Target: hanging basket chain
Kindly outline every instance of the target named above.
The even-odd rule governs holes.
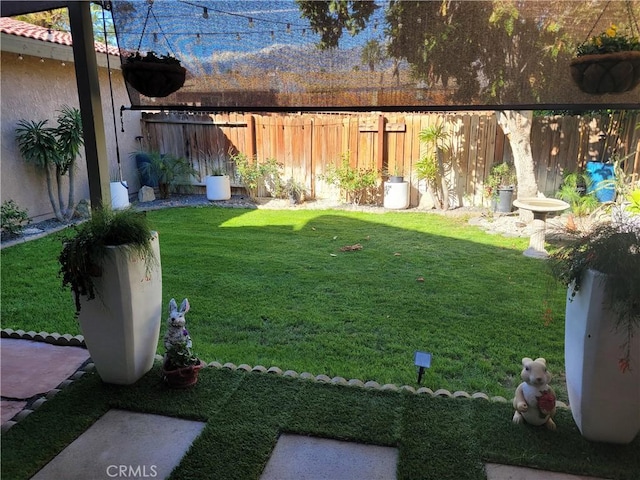
[[[586,43],[591,37],[593,32],[600,21],[610,3],[611,0],[608,0],[604,7],[602,11],[597,18],[586,37],[583,43]]]

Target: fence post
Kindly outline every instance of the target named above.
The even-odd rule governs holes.
[[[385,127],[386,119],[384,115],[379,115],[378,120],[378,136],[377,141],[378,145],[377,166],[378,171],[381,171],[384,165],[385,159],[385,151],[386,147],[385,134]]]

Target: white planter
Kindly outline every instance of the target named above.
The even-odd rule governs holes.
[[[409,205],[409,182],[403,182],[395,183],[389,182],[384,182],[383,186],[384,190],[384,200],[383,202],[384,208],[395,209],[406,209]]]
[[[130,206],[128,190],[127,181],[121,182],[110,182],[110,186],[111,204],[113,210],[117,210],[127,208]]]
[[[565,349],[566,379],[570,406],[574,420],[582,434],[587,440],[615,443],[630,443],[640,431],[640,346],[636,341],[631,347],[632,371],[620,372],[618,360],[623,354],[621,347],[625,339],[623,332],[614,330],[616,323],[615,315],[604,305],[605,299],[604,286],[606,275],[589,270],[582,281],[580,289],[571,302],[571,288],[568,292],[565,325]]]
[[[101,276],[93,279],[96,291],[96,298],[91,301],[82,296],[79,318],[80,326],[88,349],[97,371],[104,382],[109,383],[127,385],[134,383],[152,368],[157,348],[162,314],[162,280],[158,234],[153,232],[152,246],[156,259],[150,271],[146,270],[145,262],[141,259],[130,259],[123,246],[109,247],[104,262]]]
[[[231,194],[230,179],[228,175],[222,175],[218,176],[207,176],[205,180],[206,184],[206,191],[207,199],[211,201],[228,200],[231,198]]]

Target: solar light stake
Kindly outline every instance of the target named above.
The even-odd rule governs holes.
[[[430,368],[431,364],[431,353],[425,352],[415,351],[414,363],[418,368],[418,379],[417,381],[420,385],[424,372],[425,368]]]

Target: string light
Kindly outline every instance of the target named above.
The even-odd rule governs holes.
[[[239,33],[236,33],[236,40],[239,41],[241,40],[241,37]]]
[[[289,34],[291,33],[291,27],[290,23],[287,23],[286,26],[286,33]]]
[[[66,64],[63,60],[63,62],[61,62],[61,66],[64,67],[66,66]]]
[[[153,39],[154,43],[157,43],[158,41],[158,35],[155,31],[153,34]]]
[[[201,38],[200,33],[197,33],[196,38],[196,43],[199,44],[201,43]]]
[[[19,54],[17,58],[22,61],[24,58],[22,54]]]
[[[45,62],[44,58],[40,58],[40,62],[43,63]]]
[[[249,17],[248,22],[248,27],[250,28],[254,28],[254,25],[253,18]]]
[[[275,34],[273,30],[270,32],[271,39],[273,40],[275,38]]]
[[[209,17],[208,9],[207,7],[203,7],[203,12],[202,16],[204,19],[208,19]]]

